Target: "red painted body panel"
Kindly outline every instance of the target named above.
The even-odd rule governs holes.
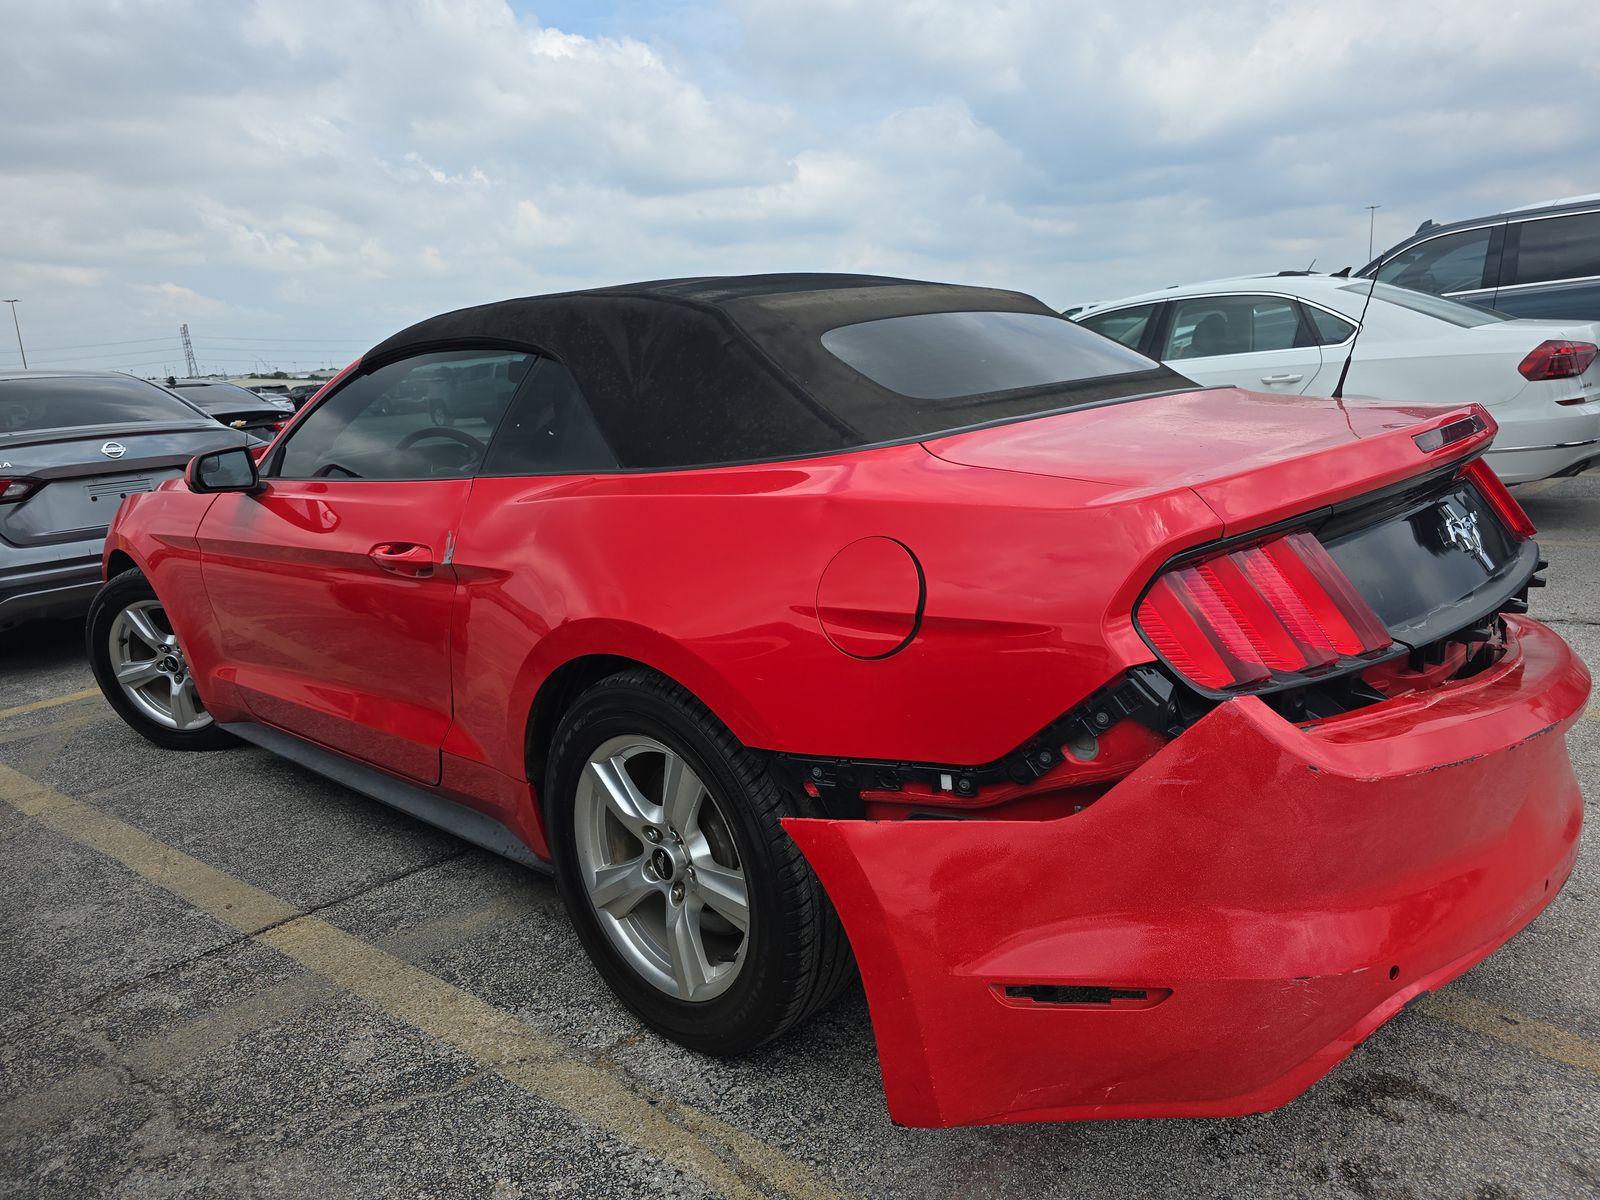
[[[1177,546],[1215,538],[1221,524],[1188,488],[1100,507],[1101,486],[953,466],[911,445],[791,465],[566,479],[479,479],[474,485],[454,557],[462,585],[456,716],[449,749],[496,765],[516,761],[523,752],[527,714],[540,683],[562,663],[587,654],[620,654],[656,667],[696,693],[747,745],[791,752],[975,763],[997,759],[1131,664],[1151,659],[1127,615],[1140,587]],[[818,620],[815,597],[826,566],[843,547],[869,536],[892,537],[916,552],[928,579],[921,631],[903,651],[876,662],[846,656],[830,643]]]
[[[454,572],[443,561],[471,485],[467,479],[407,483],[273,480],[260,494],[219,494],[201,522],[202,577],[213,609],[224,615],[220,662],[199,662],[200,680],[218,679],[232,685],[255,718],[421,783],[440,780],[440,749],[452,715],[449,639],[455,588]],[[397,569],[374,560],[374,548],[396,544],[418,547],[428,566]]]
[[[1534,621],[1510,619],[1518,643],[1490,672],[1443,687],[1430,702],[1384,704],[1309,729],[1290,725],[1252,697],[1226,702],[1078,815],[1047,822],[785,822],[828,888],[850,935],[868,990],[892,1116],[909,1125],[1131,1116],[1234,1115],[1273,1108],[1297,1096],[1416,993],[1441,985],[1493,950],[1553,898],[1574,862],[1583,806],[1562,735],[1585,707],[1589,674],[1559,637]],[[1168,998],[1143,1009],[1003,1004],[994,990],[1005,985],[1091,985],[1172,990]]]
[[[1423,456],[1411,436],[1474,412],[1484,423],[1483,432],[1441,448],[1434,456],[1447,461],[1488,443],[1498,428],[1482,407],[1450,411],[1446,419],[1439,410],[1348,406],[1339,401],[1228,388],[1166,396],[955,435],[927,443],[930,451],[951,462],[1021,472],[1098,481],[1112,488],[1137,492],[1191,486],[1224,521],[1224,532],[1231,536],[1396,483],[1417,474]]]

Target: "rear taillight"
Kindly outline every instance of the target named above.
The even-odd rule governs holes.
[[[1175,567],[1159,576],[1137,608],[1136,621],[1146,641],[1174,668],[1194,683],[1212,690],[1253,688],[1297,680],[1388,649],[1393,644],[1387,629],[1316,538],[1302,531]]]
[[[12,478],[0,478],[0,504],[20,502],[33,492],[37,488],[38,484],[37,480]]]
[[[1518,370],[1527,379],[1533,381],[1572,378],[1583,374],[1600,354],[1600,347],[1590,343],[1564,340],[1547,340],[1530,352],[1519,364]]]
[[[1469,464],[1463,472],[1464,477],[1473,483],[1480,494],[1506,527],[1520,540],[1526,540],[1534,536],[1536,528],[1519,503],[1511,494],[1505,485],[1481,457]]]

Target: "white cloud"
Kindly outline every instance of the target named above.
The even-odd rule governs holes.
[[[886,272],[1022,287],[1060,305],[1210,275],[1363,259],[1366,203],[1379,203],[1380,248],[1426,217],[1448,218],[1600,187],[1600,138],[1588,100],[1600,82],[1600,9],[1571,0],[1388,3],[1183,5],[1171,0],[1127,0],[1111,8],[1032,0],[976,5],[967,0],[710,0],[635,19],[635,36],[580,36],[519,16],[499,0],[264,0],[238,11],[190,0],[0,2],[0,69],[16,119],[0,124],[0,286],[21,297],[24,327],[42,346],[79,346],[149,336],[129,353],[161,359],[180,319],[218,346],[254,336],[300,356],[341,360],[423,314],[503,296],[667,275],[805,268]]]
[[[229,311],[229,305],[218,299],[201,295],[191,289],[168,281],[155,285],[135,285],[134,291],[141,299],[144,307],[181,321],[197,316],[205,317],[222,315]]]

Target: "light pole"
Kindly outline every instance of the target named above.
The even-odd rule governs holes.
[[[15,306],[20,301],[16,299],[9,299],[4,302],[12,306],[11,311],[23,368],[27,370],[27,362],[19,327]]]

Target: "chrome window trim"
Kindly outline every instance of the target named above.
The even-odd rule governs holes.
[[[1550,450],[1581,448],[1600,444],[1600,438],[1596,438],[1538,446],[1522,446],[1504,447],[1492,446],[1485,452],[1487,455]]]
[[[1249,354],[1278,353],[1288,350],[1321,349],[1346,346],[1358,336],[1361,326],[1356,319],[1327,305],[1295,294],[1270,290],[1251,289],[1237,292],[1208,292],[1171,296],[1166,299],[1174,303],[1190,299],[1213,299],[1225,297],[1260,296],[1290,301],[1308,305],[1355,327],[1351,335],[1339,343],[1322,343],[1309,347],[1289,347],[1276,350],[1252,351],[1243,352]],[[1205,357],[1226,357],[1221,355]]]
[[[1481,222],[1443,229],[1413,241],[1409,240],[1402,242],[1395,250],[1382,256],[1376,261],[1380,264],[1412,249],[1442,237],[1485,229],[1492,229],[1500,225],[1524,224],[1600,213],[1600,205],[1567,211],[1527,216],[1509,213]],[[1366,273],[1359,273],[1355,278],[1367,278]],[[1523,287],[1536,285],[1518,284],[1509,286]]]
[[[1542,281],[1501,286],[1497,288],[1475,289],[1479,292],[1496,292],[1503,293],[1535,288],[1549,288],[1562,285],[1579,283],[1600,282],[1600,275],[1583,275]],[[1468,292],[1445,293],[1449,297],[1472,294]]]
[[[1402,254],[1440,238],[1486,229],[1492,231],[1497,227],[1511,224],[1512,218],[1501,217],[1486,222],[1453,228],[1444,229],[1413,241],[1405,241],[1392,251],[1380,256],[1375,262],[1377,266],[1373,274]],[[1364,271],[1355,275],[1354,278],[1370,278]]]
[[[1600,205],[1560,212],[1535,216],[1517,217],[1508,217],[1507,222],[1530,223],[1536,221],[1556,220],[1600,213]]]

